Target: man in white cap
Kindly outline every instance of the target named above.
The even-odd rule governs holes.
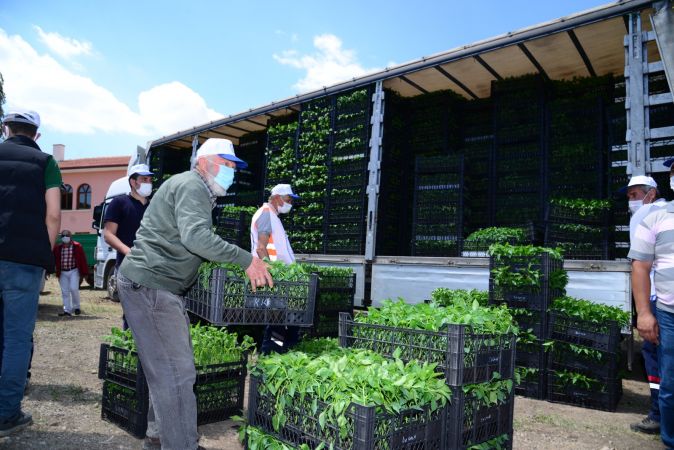
[[[290,184],[278,184],[272,188],[268,202],[262,205],[253,216],[251,223],[251,248],[260,258],[272,261],[280,261],[290,264],[295,262],[295,256],[282,223],[279,217],[280,214],[288,214],[292,208],[293,201],[300,197],[292,192]],[[266,326],[260,352],[266,354],[273,350],[279,352],[285,352],[299,341],[299,327]],[[274,341],[283,342],[283,346],[277,345]]]
[[[142,220],[133,246],[122,262],[117,277],[117,287],[126,319],[134,337],[149,389],[155,417],[159,425],[159,441],[146,439],[145,448],[156,448],[194,450],[198,447],[196,400],[193,391],[196,373],[189,329],[189,320],[184,308],[182,295],[196,280],[199,266],[205,261],[233,263],[244,268],[253,288],[274,284],[265,263],[259,258],[225,241],[213,232],[211,212],[218,196],[224,195],[234,180],[235,169],[245,168],[247,164],[236,156],[231,141],[224,139],[208,139],[197,151],[195,169],[175,175],[162,184],[155,194]]]
[[[637,227],[647,215],[656,210],[666,206],[666,201],[660,197],[656,181],[650,176],[638,175],[632,177],[627,185],[621,190],[626,194],[631,215],[629,228],[630,234],[630,242],[634,241],[634,235]],[[642,343],[642,353],[646,373],[651,393],[651,404],[647,416],[639,422],[631,423],[630,428],[634,431],[649,434],[656,434],[660,432],[659,390],[660,376],[657,354],[657,345],[646,340]],[[653,282],[653,269],[650,274],[651,282],[651,310],[655,310],[656,295],[655,286]]]
[[[54,272],[54,257],[52,251],[60,226],[60,188],[62,181],[58,166],[52,156],[42,152],[36,142],[39,137],[40,116],[35,112],[24,110],[11,110],[2,119],[2,131],[6,139],[0,146],[0,207],[2,214],[0,221],[0,293],[2,313],[2,366],[0,376],[0,437],[7,436],[31,424],[32,416],[20,410],[31,354],[33,332],[35,324],[41,283],[45,269],[49,273]]]
[[[152,173],[146,164],[138,164],[130,167],[127,172],[131,192],[127,195],[120,195],[114,198],[106,208],[103,234],[106,242],[116,250],[116,260],[115,271],[117,271],[125,256],[129,253],[144,214],[149,202],[148,198],[152,192]]]

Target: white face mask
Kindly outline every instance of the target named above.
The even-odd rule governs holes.
[[[142,197],[146,197],[150,195],[152,192],[152,183],[141,183],[139,188],[137,189],[137,193]]]
[[[289,213],[292,208],[292,204],[291,204],[284,202],[283,201],[283,205],[278,208],[277,209],[278,213],[282,214],[286,214]]]
[[[634,200],[628,202],[629,208],[630,211],[632,215],[636,213],[643,205],[643,200]]]
[[[63,236],[61,239],[62,243],[67,244],[69,244],[71,242],[71,238],[67,236]]]

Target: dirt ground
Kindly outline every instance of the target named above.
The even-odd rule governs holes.
[[[97,377],[97,373],[101,336],[108,334],[111,327],[120,325],[121,306],[105,298],[105,292],[83,288],[81,292],[83,313],[80,317],[61,318],[56,315],[61,309],[60,291],[57,283],[52,277],[45,286],[46,293],[41,296],[35,335],[35,351],[32,370],[32,380],[22,408],[33,415],[34,425],[16,435],[0,441],[0,449],[51,449],[56,450],[141,449],[142,443],[111,423],[101,420],[101,396],[102,382]],[[517,397],[515,407],[514,434],[514,449],[554,449],[559,450],[594,449],[663,449],[660,438],[633,433],[629,429],[629,423],[641,420],[648,406],[649,392],[640,368],[640,360],[635,357],[635,368],[623,382],[624,393],[618,411],[614,413],[586,409]],[[201,445],[208,449],[243,449],[238,441],[236,426],[231,420],[200,427]]]

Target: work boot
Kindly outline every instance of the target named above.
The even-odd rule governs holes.
[[[7,420],[0,423],[0,437],[4,437],[8,436],[25,428],[33,423],[31,414],[20,411],[15,416]]]
[[[630,426],[631,430],[637,432],[648,434],[660,434],[660,423],[649,418],[650,417],[645,417],[641,422],[633,423]]]

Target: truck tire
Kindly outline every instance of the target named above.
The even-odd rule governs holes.
[[[114,264],[110,264],[108,268],[106,268],[104,282],[108,294],[108,298],[115,302],[119,302],[119,299],[116,287],[115,269]]]

